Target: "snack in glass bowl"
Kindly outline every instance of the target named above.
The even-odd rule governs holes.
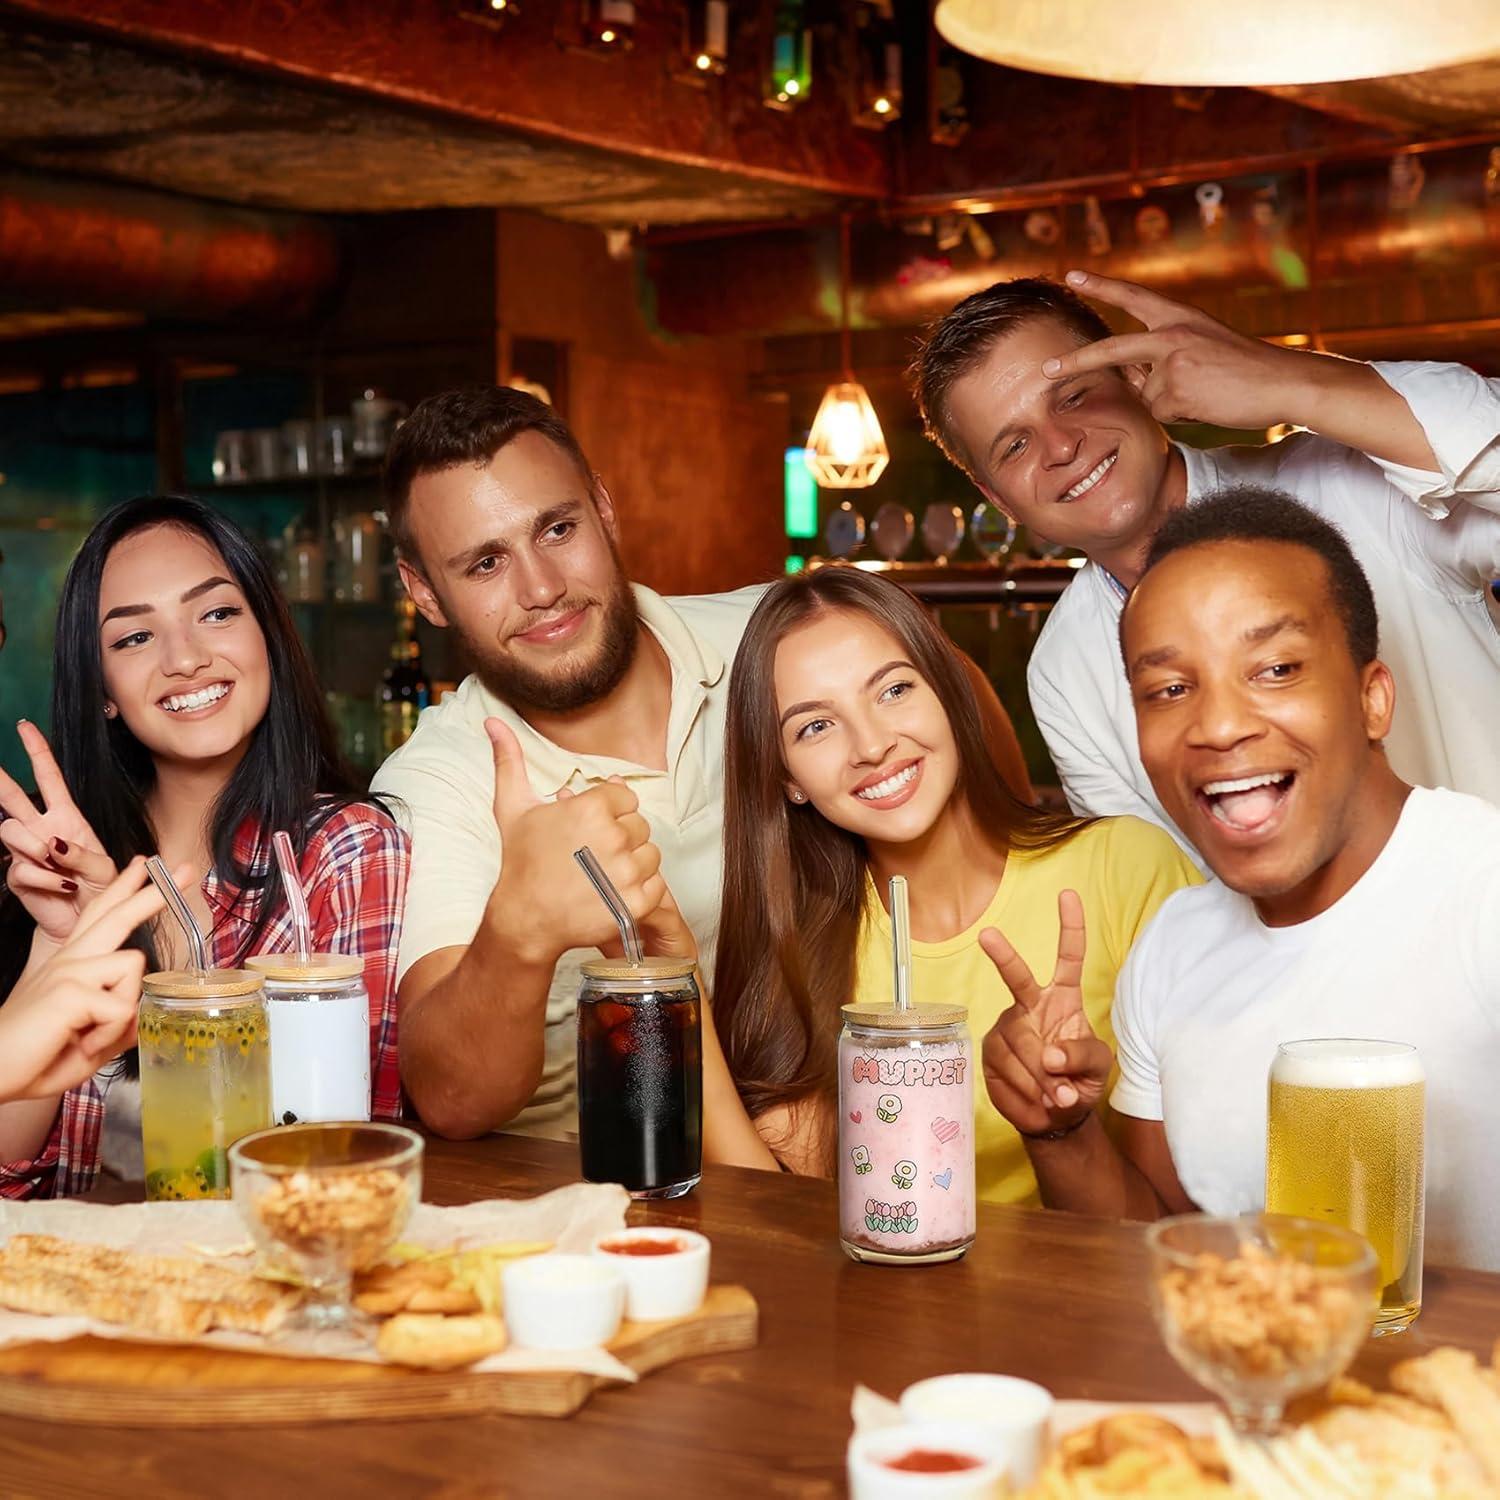
[[[417,1133],[402,1126],[374,1123],[336,1123],[277,1127],[246,1136],[229,1149],[232,1197],[255,1242],[263,1269],[309,1289],[302,1322],[316,1326],[342,1325],[351,1321],[351,1286],[354,1275],[377,1264],[398,1240],[420,1196],[423,1141]]]
[[[1228,1219],[1194,1213],[1159,1221],[1146,1232],[1152,1260],[1152,1304],[1165,1344],[1186,1372],[1225,1401],[1235,1426],[1242,1431],[1266,1433],[1278,1431],[1286,1401],[1325,1384],[1346,1368],[1370,1330],[1375,1313],[1377,1259],[1366,1241],[1352,1232],[1310,1220],[1263,1214]]]

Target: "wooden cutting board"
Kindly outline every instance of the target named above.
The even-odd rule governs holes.
[[[189,1346],[133,1343],[85,1337],[61,1343],[31,1343],[0,1349],[0,1409],[13,1416],[69,1423],[154,1427],[204,1427],[224,1424],[299,1425],[378,1418],[442,1418],[493,1412],[556,1417],[574,1414],[608,1378],[571,1371],[475,1373],[418,1371],[382,1364],[288,1358]],[[739,1286],[714,1286],[698,1312],[680,1320],[625,1324],[607,1348],[640,1376],[682,1359],[753,1348],[758,1334],[758,1306],[749,1292]]]

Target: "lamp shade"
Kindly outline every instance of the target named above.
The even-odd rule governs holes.
[[[863,488],[874,484],[889,463],[889,451],[877,416],[865,388],[857,381],[846,381],[830,385],[820,404],[807,440],[806,463],[820,485],[827,488]]]
[[[1500,54],[1500,0],[1133,0],[940,0],[934,18],[939,33],[955,47],[992,62],[1043,73],[1115,83],[1191,86],[1268,86],[1317,84],[1413,73],[1481,60]]]

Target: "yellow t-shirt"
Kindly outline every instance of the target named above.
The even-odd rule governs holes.
[[[913,942],[912,999],[967,1005],[974,1055],[977,1195],[983,1201],[1033,1205],[1038,1201],[1037,1184],[1019,1134],[994,1108],[983,1085],[978,1057],[984,1036],[1013,1000],[993,964],[977,942],[981,930],[998,927],[1044,985],[1054,972],[1059,935],[1058,892],[1071,887],[1083,901],[1087,941],[1083,978],[1084,1007],[1095,1033],[1115,1047],[1110,1017],[1116,977],[1136,939],[1169,894],[1202,878],[1167,833],[1139,819],[1127,816],[1102,819],[1052,849],[1041,852],[1012,851],[995,894],[980,919],[963,932],[943,942]],[[872,882],[867,882],[866,906],[856,950],[855,997],[859,1002],[892,1003],[891,924]]]

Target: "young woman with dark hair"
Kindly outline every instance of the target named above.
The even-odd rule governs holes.
[[[725,786],[725,876],[713,998],[719,1036],[735,1084],[759,1132],[784,1165],[801,1172],[831,1173],[837,1132],[835,1059],[842,1004],[891,998],[890,931],[885,892],[891,875],[908,877],[914,942],[913,987],[916,999],[965,1003],[976,1047],[1011,1000],[990,956],[997,927],[1037,973],[1051,973],[1064,911],[1071,925],[1079,898],[1091,929],[1083,980],[1088,1016],[1106,1042],[1114,978],[1137,934],[1169,893],[1197,877],[1168,835],[1133,818],[1086,820],[1038,810],[1013,796],[987,750],[975,695],[954,648],[919,603],[892,582],[852,568],[829,567],[777,582],[761,600],[746,630],[734,667],[727,712]],[[976,1089],[978,1193],[991,1201],[1035,1201],[1037,1187],[1020,1136]]]
[[[273,831],[290,832],[309,894],[315,949],[362,955],[371,1004],[372,1110],[379,1118],[400,1116],[393,971],[408,867],[408,841],[381,806],[359,795],[342,764],[317,682],[271,572],[248,538],[222,516],[190,498],[147,496],[106,514],[85,540],[63,584],[54,657],[53,718],[56,757],[35,725],[20,725],[44,806],[39,812],[16,784],[0,772],[0,839],[11,857],[1,929],[30,939],[0,944],[0,995],[67,937],[92,899],[137,855],[159,853],[170,867],[194,872],[184,894],[207,935],[214,966],[233,967],[252,954],[288,947],[291,924],[269,846]],[[84,1192],[119,1140],[119,1171],[132,1171],[139,1110],[133,1053],[63,1096],[0,1109],[0,1196]],[[174,924],[158,920],[140,939],[153,967],[176,967],[187,956]]]

